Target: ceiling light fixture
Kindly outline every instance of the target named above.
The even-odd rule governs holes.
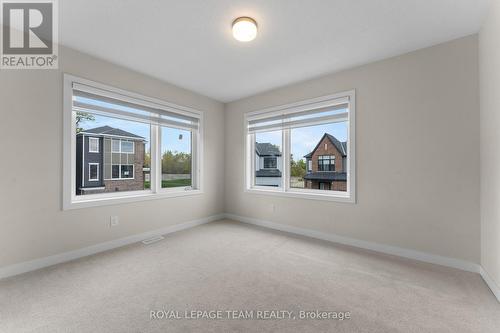
[[[233,21],[232,25],[233,35],[236,40],[243,42],[247,42],[253,40],[257,35],[257,24],[255,20],[249,17],[239,17]]]

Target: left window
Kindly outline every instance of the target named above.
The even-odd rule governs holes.
[[[201,170],[200,166],[202,113],[196,110],[175,105],[65,74],[64,97],[65,148],[64,175],[64,200],[63,205],[65,209],[149,199],[153,198],[194,194],[201,193]],[[162,167],[163,150],[166,144],[174,152],[180,151],[186,146],[190,146],[182,156],[185,170],[189,170],[189,186],[164,188],[165,179],[181,177]],[[169,127],[184,134],[167,137],[162,136],[162,129]]]

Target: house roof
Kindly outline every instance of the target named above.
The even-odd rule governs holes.
[[[345,181],[347,180],[347,176],[346,172],[332,172],[326,171],[328,172],[313,172],[306,174],[303,178],[307,180],[318,180],[337,181]]]
[[[341,154],[343,156],[347,156],[347,142],[342,142],[340,141],[332,135],[327,133],[325,133],[316,146],[313,150],[313,151],[304,156],[304,158],[311,158],[315,150],[319,147],[320,143],[324,140],[325,136],[329,139],[336,148]]]
[[[281,156],[281,153],[279,147],[270,143],[260,143],[256,142],[256,151],[257,155],[262,156]]]
[[[281,177],[282,175],[281,171],[277,169],[261,169],[256,171],[256,177]]]
[[[145,138],[134,134],[123,130],[118,128],[114,128],[109,126],[100,126],[102,127],[98,127],[84,130],[78,134],[92,134],[106,136],[113,136],[126,137],[128,138],[144,140]]]

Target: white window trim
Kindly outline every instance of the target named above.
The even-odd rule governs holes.
[[[100,147],[98,146],[100,146],[99,142],[100,144],[100,139],[95,137],[89,137],[89,153],[99,153],[100,151]],[[97,141],[97,150],[91,150],[91,146],[92,147],[91,141]]]
[[[301,101],[297,102],[245,113],[244,117],[245,153],[245,157],[246,161],[244,170],[245,188],[244,192],[250,194],[278,196],[305,199],[351,203],[356,203],[356,176],[355,129],[355,113],[356,109],[355,100],[355,90],[351,90],[334,94]],[[290,187],[290,153],[291,149],[290,144],[290,129],[282,129],[282,136],[283,155],[282,164],[282,187],[273,187],[259,186],[255,185],[255,138],[255,134],[248,134],[248,119],[256,116],[264,118],[267,114],[271,115],[286,112],[302,111],[307,110],[308,106],[320,105],[324,106],[344,98],[349,98],[347,150],[348,151],[347,168],[348,179],[346,192],[340,191],[324,191],[309,189],[298,189]]]
[[[99,163],[88,163],[88,181],[98,181],[100,180],[99,169]],[[97,166],[97,178],[91,178],[91,166]]]
[[[63,144],[63,188],[62,209],[66,210],[110,205],[141,201],[197,195],[203,194],[204,182],[203,162],[204,150],[204,112],[188,107],[178,105],[124,90],[64,73],[63,94],[63,133],[64,137]],[[199,118],[198,130],[192,130],[192,159],[193,163],[192,174],[192,183],[197,188],[185,187],[161,189],[161,178],[156,175],[159,165],[151,165],[150,176],[151,189],[146,190],[123,192],[116,192],[78,196],[76,194],[76,134],[75,117],[72,108],[72,87],[73,83],[79,83],[122,95],[124,100],[128,98],[144,101],[144,105],[173,110],[179,114]],[[151,124],[151,153],[153,162],[156,158],[157,164],[162,163],[160,159],[152,155],[159,152],[158,140],[160,140],[158,126]]]

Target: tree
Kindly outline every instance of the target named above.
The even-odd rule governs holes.
[[[173,152],[169,150],[164,152],[162,156],[162,173],[169,174],[191,174],[191,154],[182,152],[176,152],[178,151]]]
[[[76,132],[78,133],[82,131],[84,129],[80,127],[80,123],[84,122],[85,121],[95,121],[95,117],[92,114],[83,112],[76,112]]]
[[[298,161],[293,160],[293,154],[291,157],[291,170],[290,168],[291,176],[293,177],[297,177],[302,178],[305,176],[306,172],[306,164],[304,160],[303,159],[299,159]]]
[[[150,168],[151,166],[151,156],[149,152],[146,152],[144,158],[144,163],[143,167],[146,168]]]

